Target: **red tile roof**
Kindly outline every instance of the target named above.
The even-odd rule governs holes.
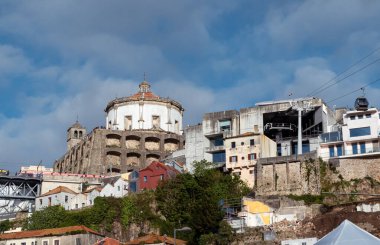
[[[107,237],[95,243],[94,245],[120,245],[120,242],[118,240],[111,238]]]
[[[40,196],[40,197],[47,196],[60,193],[63,192],[74,194],[78,194],[77,193],[70,189],[66,187],[62,186],[58,186],[58,187],[45,193],[41,195]]]
[[[35,230],[16,232],[10,233],[0,234],[0,240],[18,239],[25,238],[43,237],[50,236],[64,235],[68,233],[75,232],[90,233],[95,234],[99,236],[103,236],[101,234],[97,232],[82,225],[83,226],[74,226],[58,228],[48,229],[39,230]]]
[[[151,234],[144,236],[125,243],[126,245],[130,245],[149,244],[156,244],[158,241],[162,243],[165,242],[165,244],[174,244],[174,238],[166,236],[162,236],[155,234]],[[187,242],[183,240],[177,239],[176,240],[176,244],[179,245],[185,245]]]
[[[155,167],[160,167],[168,171],[171,170],[169,171],[174,171],[176,173],[180,173],[179,171],[174,168],[170,166],[166,165],[163,163],[156,161],[154,161],[146,167],[140,170],[140,172],[145,170],[149,170],[154,171],[154,167],[157,166]]]

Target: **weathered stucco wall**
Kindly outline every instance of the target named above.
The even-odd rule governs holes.
[[[319,171],[319,161],[312,161],[304,160],[302,161],[280,161],[269,163],[263,163],[259,161],[257,165],[257,193],[260,195],[284,195],[293,194],[297,195],[308,194],[320,194]]]

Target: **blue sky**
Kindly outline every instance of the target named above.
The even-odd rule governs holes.
[[[380,2],[375,0],[287,1],[239,1],[221,0],[199,1],[190,0],[178,1],[118,1],[68,0],[63,1],[1,1],[0,7],[0,168],[10,169],[14,172],[22,165],[34,164],[42,160],[45,165],[51,166],[54,160],[63,155],[66,147],[66,129],[74,122],[78,113],[80,121],[89,131],[96,126],[104,125],[104,109],[108,101],[116,97],[127,96],[134,93],[145,72],[154,92],[162,96],[168,96],[181,102],[185,108],[185,125],[199,122],[205,112],[252,106],[259,101],[281,99],[303,97],[343,71],[368,53],[380,46]],[[317,95],[327,101],[354,90],[380,77],[379,61]],[[372,105],[378,107],[380,100],[378,95],[380,82],[366,88],[366,95]],[[330,106],[351,106],[359,92],[333,102]],[[380,50],[355,67],[351,71],[380,58]]]

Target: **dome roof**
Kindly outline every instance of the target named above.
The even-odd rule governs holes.
[[[154,101],[166,103],[169,103],[175,106],[180,110],[182,111],[184,110],[180,103],[174,100],[172,100],[168,98],[162,98],[155,94],[151,91],[151,85],[145,80],[139,84],[139,91],[136,93],[132,95],[127,97],[117,98],[109,102],[105,110],[106,112],[115,105],[127,102],[136,101],[142,101],[140,100],[147,101]]]

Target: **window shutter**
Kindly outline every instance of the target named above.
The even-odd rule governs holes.
[[[251,154],[248,154],[248,160],[251,160]]]
[[[255,154],[253,155],[255,160],[257,157],[256,153],[253,153]]]

